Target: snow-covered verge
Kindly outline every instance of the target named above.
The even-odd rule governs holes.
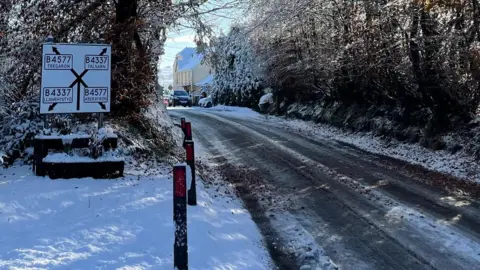
[[[140,124],[142,125],[142,129],[145,129],[146,133],[157,136],[160,141],[153,141],[154,145],[159,146],[164,144],[169,151],[172,145],[180,146],[182,137],[181,130],[174,128],[175,127],[173,122],[167,114],[165,105],[161,103],[156,103],[151,106],[143,112],[143,118]]]
[[[309,136],[313,136],[328,139],[332,139],[353,145],[361,149],[372,153],[379,154],[405,161],[412,164],[419,165],[427,169],[444,173],[466,180],[480,182],[480,167],[478,162],[472,156],[461,150],[453,154],[446,150],[432,150],[413,143],[400,142],[393,139],[385,139],[374,135],[374,132],[350,132],[324,124],[317,124],[300,120],[280,118],[276,118],[270,121],[276,121],[288,130]]]
[[[145,109],[140,113],[124,118],[107,118],[104,122],[104,128],[98,129],[97,119],[93,115],[83,116],[57,115],[49,116],[48,124],[44,122],[45,118],[40,116],[38,112],[38,99],[13,104],[8,110],[0,107],[0,154],[0,158],[6,166],[18,159],[30,159],[33,147],[33,139],[47,136],[51,138],[61,138],[64,143],[71,143],[73,138],[91,138],[97,142],[105,138],[119,138],[119,142],[127,152],[145,153],[154,154],[158,157],[165,157],[172,153],[178,144],[179,135],[175,133],[172,122],[166,113],[165,106],[160,103],[156,103]]]
[[[129,162],[124,178],[117,180],[97,180],[89,179],[53,180],[33,175],[29,166],[22,165],[18,162],[11,168],[0,170],[0,255],[0,269],[172,269],[174,232],[172,206],[172,183],[170,166],[154,163],[137,163],[132,158]],[[272,269],[268,252],[264,249],[260,234],[247,211],[243,209],[238,201],[229,197],[217,196],[215,191],[206,188],[198,180],[198,206],[188,208],[188,219],[189,263],[190,269]]]
[[[392,112],[391,109],[373,106],[369,108],[364,108],[353,105],[347,106],[337,103],[321,103],[301,104],[295,103],[288,106],[283,105],[281,109],[286,116],[303,120],[326,124],[351,131],[370,132],[387,139],[394,139],[403,142],[415,143],[427,148],[435,150],[447,150],[452,153],[464,149],[466,153],[480,159],[480,118],[474,119],[468,123],[449,128],[431,123],[431,116],[421,115],[425,113],[429,114],[427,109],[417,115],[412,116],[413,118],[409,120],[405,120],[404,112],[398,108]],[[454,122],[459,120],[457,119],[451,121]]]
[[[306,136],[323,139],[331,139],[350,144],[366,151],[391,157],[435,171],[452,175],[459,178],[470,181],[480,182],[480,165],[473,156],[467,153],[466,150],[460,150],[453,153],[447,150],[434,150],[423,147],[416,143],[412,143],[400,142],[394,139],[377,137],[373,132],[350,132],[325,124],[317,124],[312,122],[284,117],[272,116],[266,116],[247,108],[220,106],[212,107],[214,111],[224,113],[231,117],[264,121],[286,129],[293,132]]]

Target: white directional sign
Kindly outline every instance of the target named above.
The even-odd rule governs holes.
[[[99,44],[44,44],[42,56],[42,75],[40,107],[40,113],[44,114],[55,113],[85,113],[106,112],[110,112],[111,94],[111,46]]]

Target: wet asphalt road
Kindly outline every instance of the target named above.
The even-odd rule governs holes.
[[[480,209],[477,198],[456,197],[443,189],[427,184],[436,176],[420,169],[407,171],[405,164],[373,155],[330,139],[308,138],[277,126],[274,120],[238,118],[231,114],[205,109],[175,109],[167,111],[174,121],[179,122],[180,117],[185,117],[192,122],[195,143],[200,144],[208,156],[210,162],[223,165],[225,178],[234,182],[256,182],[243,185],[240,195],[265,236],[267,243],[278,241],[275,227],[265,213],[281,209],[295,216],[304,229],[310,233],[336,265],[343,269],[480,269],[480,250],[473,252],[468,247],[476,248],[480,241]],[[272,256],[281,269],[296,268],[291,260],[296,255],[274,249],[269,245]],[[260,202],[265,192],[257,186],[268,187],[269,196],[277,200],[274,205]],[[439,224],[448,224],[448,236]],[[467,249],[461,245],[459,241],[467,241]]]

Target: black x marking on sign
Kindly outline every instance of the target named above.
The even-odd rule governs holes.
[[[73,73],[76,78],[69,87],[73,88],[72,87],[76,84],[77,84],[77,111],[80,110],[80,85],[82,85],[86,88],[88,87],[82,78],[88,71],[89,70],[84,70],[79,76],[78,73],[73,69],[69,70]]]
[[[85,87],[88,87],[85,82],[84,82],[82,78],[88,71],[89,70],[84,70],[79,76],[78,73],[73,69],[69,70],[73,73],[76,78],[74,82],[72,82],[72,84],[68,87],[72,87],[77,83],[81,84]]]

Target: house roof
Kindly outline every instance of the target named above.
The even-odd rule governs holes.
[[[211,85],[213,81],[213,74],[211,74],[195,84],[196,86]]]
[[[201,62],[203,58],[203,54],[199,54],[196,52],[196,48],[187,47],[177,54],[177,67],[177,71],[185,71],[190,70],[194,68],[201,63]],[[180,57],[179,59],[178,57],[179,55]]]

